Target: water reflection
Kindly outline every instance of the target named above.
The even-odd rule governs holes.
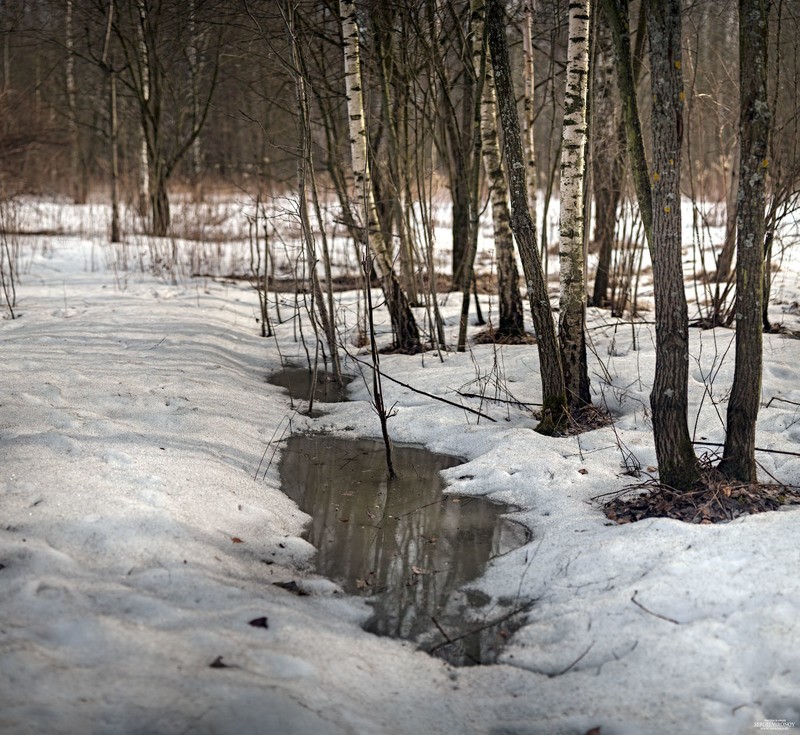
[[[313,517],[306,538],[319,549],[317,567],[320,573],[340,582],[348,593],[372,596],[375,613],[367,628],[375,633],[433,643],[444,638],[441,631],[453,639],[464,631],[463,610],[467,603],[459,588],[479,575],[489,559],[517,547],[528,539],[524,528],[501,517],[510,509],[479,498],[443,495],[439,471],[462,462],[456,457],[434,454],[418,447],[395,446],[394,461],[399,477],[388,482],[381,441],[344,439],[320,435],[290,437],[283,453],[280,468],[283,490]]]
[[[286,366],[280,370],[268,376],[267,381],[271,384],[285,388],[293,399],[305,401],[310,400],[313,372],[308,367]],[[341,384],[321,368],[317,371],[316,380],[314,384],[314,400],[318,402],[334,403],[346,400],[346,386],[353,380],[353,376],[343,375]]]

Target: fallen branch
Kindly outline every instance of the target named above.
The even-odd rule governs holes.
[[[518,614],[529,611],[533,606],[536,600],[532,600],[513,609],[513,610],[497,619],[492,620],[477,628],[468,631],[454,638],[449,637],[442,629],[434,618],[431,619],[445,638],[445,641],[434,646],[427,651],[431,655],[441,648],[464,639],[474,634],[478,633],[502,623]]]
[[[786,403],[793,405],[800,406],[800,403],[786,399],[773,396],[765,405],[765,407],[769,407],[773,401],[778,401]]]
[[[419,394],[474,414],[493,422],[497,422],[495,419],[475,409],[469,407],[429,393],[420,389],[414,387],[397,379],[393,378],[378,368],[365,361],[358,358],[351,354],[350,357],[356,362],[378,372],[381,377]]]
[[[439,645],[451,644],[455,642],[446,632],[438,622],[435,617],[431,616],[431,620],[442,635],[445,639],[445,644],[441,644]],[[465,651],[464,653],[465,657],[472,661],[476,665],[480,665],[481,662],[476,659],[470,654]]]
[[[466,398],[476,398],[497,403],[507,404],[522,407],[541,406],[541,403],[528,402],[524,402],[516,400],[510,400],[498,398],[494,398],[475,393],[468,393],[457,390],[457,394]]]
[[[755,447],[755,451],[774,454],[786,455],[796,457],[800,457],[800,453],[783,450],[778,450]],[[692,444],[704,446],[724,447],[724,443],[701,441],[692,441]]]

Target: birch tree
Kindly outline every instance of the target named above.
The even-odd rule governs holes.
[[[768,0],[739,0],[740,108],[740,169],[737,208],[736,325],[735,375],[727,409],[727,431],[723,458],[718,468],[730,478],[745,482],[756,482],[755,429],[761,394],[762,352],[762,317],[766,190],[768,167],[768,143],[771,123],[767,92]]]
[[[585,154],[587,138],[587,85],[589,66],[589,38],[590,0],[573,0],[569,6],[569,22],[565,97],[562,140],[560,190],[560,273],[561,287],[559,321],[559,339],[568,409],[574,411],[591,403],[586,355],[585,330],[586,292],[585,288],[584,235],[584,200]]]
[[[519,276],[516,263],[508,200],[508,187],[502,165],[498,135],[497,105],[494,78],[491,65],[487,64],[482,98],[481,119],[482,152],[483,162],[489,184],[498,279],[499,323],[495,334],[496,338],[507,341],[519,340],[525,335],[523,309],[519,286]]]
[[[529,210],[527,196],[526,168],[515,95],[512,80],[505,24],[505,9],[503,0],[487,0],[487,32],[504,140],[511,206],[511,226],[519,247],[533,321],[536,332],[542,384],[542,418],[538,430],[544,433],[550,433],[557,429],[565,417],[566,395],[556,332],[548,293],[536,244],[536,227]]]
[[[363,218],[363,239],[368,253],[374,254],[374,263],[381,280],[395,338],[395,347],[399,352],[414,353],[421,349],[418,328],[407,298],[394,271],[391,248],[381,229],[376,207],[370,172],[361,73],[359,31],[354,0],[340,0],[339,6],[343,36],[345,79],[351,155],[354,178],[356,208]]]

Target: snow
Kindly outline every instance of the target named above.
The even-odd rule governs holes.
[[[119,248],[67,232],[25,240],[16,319],[0,322],[3,380],[0,389],[0,564],[0,732],[5,734],[86,733],[308,733],[491,733],[495,735],[581,734],[598,725],[603,735],[749,733],[800,720],[800,523],[797,509],[759,515],[716,526],[695,526],[660,518],[622,526],[609,524],[595,499],[635,481],[623,475],[623,458],[652,473],[655,460],[647,409],[654,357],[652,324],[621,324],[591,309],[592,388],[615,415],[616,425],[564,440],[539,436],[528,411],[492,401],[498,384],[520,402],[540,400],[538,364],[534,347],[476,345],[466,354],[382,357],[385,373],[417,388],[459,402],[458,389],[487,397],[462,401],[496,418],[494,423],[386,381],[392,438],[464,457],[469,463],[444,472],[451,490],[511,503],[534,536],[529,544],[494,561],[473,585],[491,600],[474,615],[481,620],[500,599],[535,600],[525,625],[510,639],[498,665],[456,669],[415,649],[412,643],[375,637],[360,630],[369,608],[313,573],[313,548],[301,538],[306,518],[281,492],[275,457],[283,433],[313,428],[347,436],[379,436],[364,381],[353,382],[350,403],[327,405],[315,420],[293,411],[286,393],[264,381],[283,359],[305,359],[291,319],[279,325],[276,340],[258,337],[258,298],[250,285],[164,273],[159,277],[120,268]],[[757,446],[789,452],[800,451],[800,340],[766,335],[763,399],[759,427]],[[732,372],[732,331],[691,332],[690,414],[696,439],[719,443]],[[773,317],[797,330],[800,264],[790,250],[781,267]],[[800,486],[800,457],[761,453],[763,472]],[[344,336],[357,323],[352,293],[339,296],[339,329]],[[459,300],[451,294],[444,309],[454,335]],[[272,584],[293,580],[309,594],[300,597]],[[259,616],[268,618],[268,628],[247,625]]]

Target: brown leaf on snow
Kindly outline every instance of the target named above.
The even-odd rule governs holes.
[[[295,580],[292,580],[287,582],[274,582],[273,585],[279,587],[299,596],[306,596],[309,594],[300,588]]]
[[[581,468],[577,471],[581,474],[584,475],[588,474],[588,469],[585,468]]]
[[[231,539],[232,543],[236,544],[240,544],[245,542],[241,539],[242,538],[237,537],[231,537]]]

